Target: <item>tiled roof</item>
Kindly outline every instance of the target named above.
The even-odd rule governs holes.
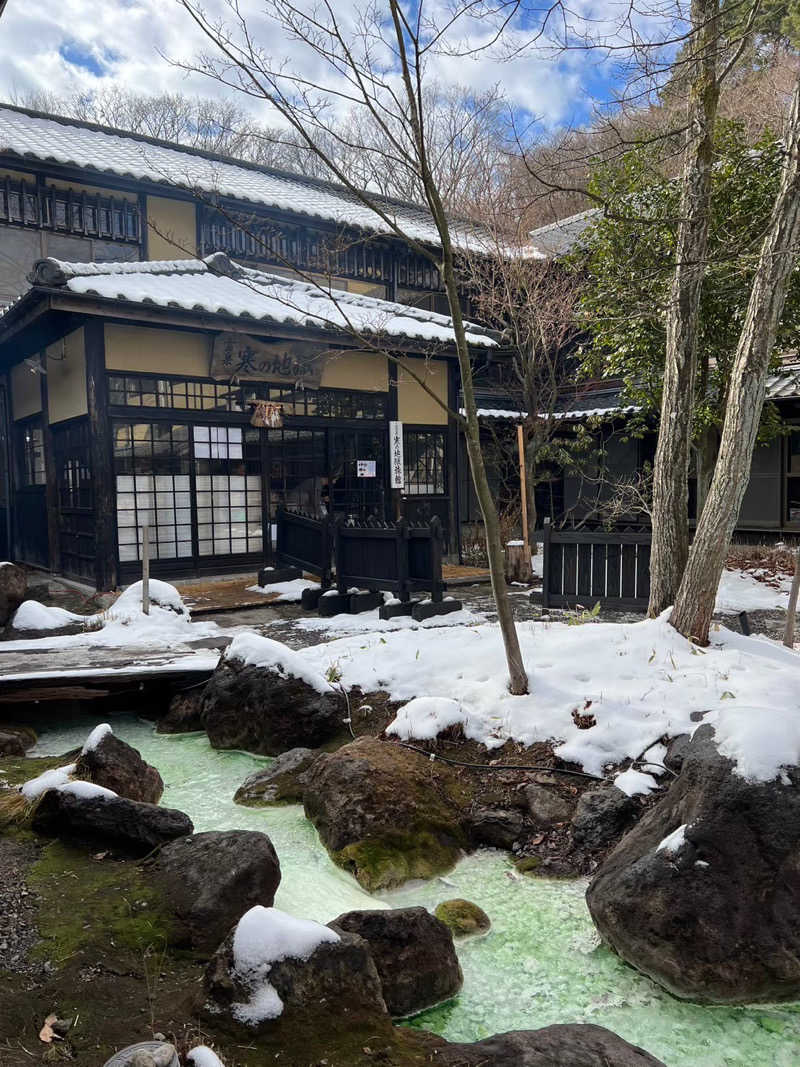
[[[776,372],[768,376],[766,387],[766,397],[770,400],[788,399],[800,397],[800,364],[794,363],[786,363]]]
[[[212,155],[198,150],[54,116],[34,114],[8,106],[0,106],[0,154],[76,167],[100,174],[109,174],[178,187],[209,196],[220,196],[315,218],[376,233],[392,233],[391,227],[347,189],[329,182]],[[438,246],[439,235],[427,209],[421,205],[398,202],[370,195],[372,200],[380,203],[386,214],[411,239]],[[453,240],[460,246],[481,250],[487,245],[477,224],[452,221]]]
[[[303,327],[422,340],[429,344],[454,344],[452,321],[448,316],[359,294],[325,289],[312,284],[237,265],[221,252],[202,260],[148,261],[137,263],[66,263],[51,258],[37,261],[29,278],[34,286],[65,289],[76,294],[251,320],[255,323],[285,323]],[[466,322],[468,343],[476,346],[495,347],[498,341],[482,327]]]
[[[599,209],[593,208],[538,228],[529,232],[530,244],[541,254],[548,257],[561,255],[571,250],[577,243],[581,235],[595,219],[599,213]]]

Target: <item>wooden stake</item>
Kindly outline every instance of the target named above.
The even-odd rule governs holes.
[[[149,615],[150,604],[149,591],[149,526],[146,525],[142,527],[142,610],[145,615]]]
[[[525,456],[524,433],[521,422],[517,427],[518,449],[519,453],[522,521],[523,540],[527,567],[530,567],[530,560],[531,556],[528,525],[526,473]]]
[[[790,592],[783,644],[787,647],[794,648],[794,637],[798,595],[800,592],[800,547],[797,548],[795,556],[794,574]]]

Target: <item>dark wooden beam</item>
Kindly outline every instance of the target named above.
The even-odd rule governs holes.
[[[93,318],[87,321],[84,330],[86,362],[87,400],[90,434],[90,447],[94,505],[96,562],[95,567],[96,588],[100,591],[110,591],[117,586],[116,501],[113,467],[111,425],[108,408],[107,383],[105,369],[104,321]]]
[[[451,554],[460,553],[460,514],[458,469],[459,429],[458,423],[452,415],[448,415],[446,442],[447,469],[448,513],[449,539],[448,550]],[[447,365],[448,377],[448,406],[451,412],[457,412],[460,380],[459,365],[450,361]]]
[[[39,376],[41,385],[42,421],[43,444],[45,468],[45,490],[47,517],[48,549],[50,570],[56,573],[61,572],[60,541],[59,531],[60,513],[53,436],[49,418],[49,399],[47,375],[44,373]],[[42,366],[46,368],[46,352],[41,353]]]

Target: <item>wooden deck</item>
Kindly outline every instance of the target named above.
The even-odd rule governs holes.
[[[195,618],[216,613],[264,607],[275,601],[279,594],[249,592],[248,588],[258,582],[255,575],[245,577],[197,579],[176,583],[176,587]],[[489,571],[483,568],[454,565],[444,565],[442,571],[445,584],[449,588],[489,581]],[[318,580],[310,575],[304,575],[309,580]]]

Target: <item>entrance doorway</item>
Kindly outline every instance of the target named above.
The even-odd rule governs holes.
[[[326,513],[343,514],[356,519],[385,516],[387,431],[384,427],[369,429],[342,428],[308,429],[283,428],[267,430],[269,512],[273,520],[278,508],[287,507],[299,509],[314,515]]]

